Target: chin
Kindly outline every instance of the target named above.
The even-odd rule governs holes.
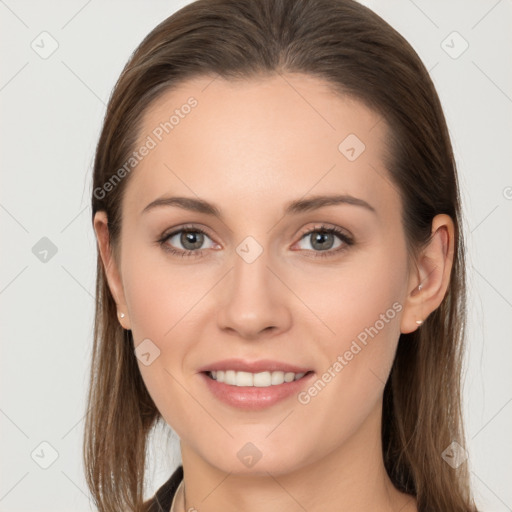
[[[226,473],[230,473],[236,475],[269,476],[269,473],[275,476],[293,472],[308,464],[304,452],[300,443],[290,443],[278,449],[268,442],[254,442],[248,441],[241,443],[229,443],[229,446],[220,447],[221,453],[213,453],[204,454],[203,458],[208,461],[211,465]],[[232,452],[235,456],[229,456]],[[301,446],[300,451],[297,447]]]

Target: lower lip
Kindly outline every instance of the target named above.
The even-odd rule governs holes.
[[[297,393],[309,383],[311,379],[315,374],[312,372],[297,380],[291,382],[265,387],[240,387],[221,383],[211,378],[203,371],[200,376],[204,379],[209,390],[221,401],[236,408],[254,411],[263,409],[271,406]]]

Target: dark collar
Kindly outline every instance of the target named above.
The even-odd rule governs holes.
[[[148,512],[169,512],[174,496],[179,485],[183,478],[183,467],[181,464],[166,482],[158,489],[153,497],[149,501],[145,502],[145,510]]]

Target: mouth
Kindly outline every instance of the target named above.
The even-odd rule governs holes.
[[[251,412],[261,411],[295,397],[315,380],[315,371],[298,372],[270,371],[259,371],[255,373],[243,371],[227,370],[206,370],[199,373],[205,385],[205,391],[212,397],[226,405],[237,410]]]
[[[300,380],[315,372],[312,371],[301,372],[265,371],[255,373],[243,371],[229,370],[213,370],[202,372],[210,379],[230,386],[243,387],[254,387],[263,388],[282,385]]]

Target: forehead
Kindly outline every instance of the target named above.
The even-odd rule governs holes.
[[[243,80],[226,80],[219,77],[200,77],[182,83],[156,100],[145,113],[137,147],[150,146],[136,166],[126,194],[129,207],[141,210],[150,201],[169,193],[177,193],[215,199],[219,202],[231,201],[235,198],[261,207],[262,197],[269,203],[283,203],[307,194],[344,193],[369,197],[379,204],[392,199],[393,190],[381,190],[390,186],[383,165],[387,125],[381,117],[358,101],[335,93],[326,82],[312,76],[287,74]]]

